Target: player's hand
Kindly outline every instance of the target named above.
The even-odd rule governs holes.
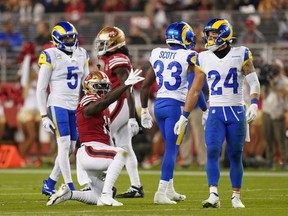
[[[179,135],[181,132],[181,128],[185,128],[187,124],[188,120],[185,116],[181,115],[179,119],[176,123],[174,127],[174,131],[175,135]]]
[[[141,123],[144,128],[150,129],[153,125],[153,119],[150,114],[148,110],[148,108],[142,108],[141,111]]]
[[[45,131],[49,132],[53,134],[54,134],[55,127],[53,123],[49,117],[46,117],[42,118],[42,125]]]
[[[145,77],[138,76],[141,74],[142,70],[138,69],[135,70],[135,72],[132,68],[128,77],[124,83],[126,86],[130,85],[134,85],[139,82],[145,79],[143,78]]]
[[[128,121],[128,129],[129,133],[133,136],[137,135],[139,132],[139,127],[138,123],[135,118],[130,118]]]
[[[209,111],[207,108],[207,110],[203,112],[202,117],[202,125],[205,127],[208,116]]]
[[[246,119],[249,124],[251,121],[252,121],[256,118],[258,109],[258,105],[254,103],[250,105],[246,113]]]

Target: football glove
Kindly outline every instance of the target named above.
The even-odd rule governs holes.
[[[130,118],[128,121],[128,129],[129,133],[133,136],[137,135],[139,132],[139,127],[138,123],[135,118]]]
[[[252,103],[249,107],[246,113],[246,119],[248,123],[249,123],[255,119],[257,115],[258,107],[258,105],[254,103]]]
[[[144,128],[150,129],[153,125],[153,120],[150,114],[149,113],[148,108],[142,108],[141,111],[141,123]]]
[[[183,128],[186,128],[188,120],[185,116],[181,115],[179,119],[176,123],[174,127],[174,131],[175,135],[179,135],[181,132],[181,130],[183,134],[184,132]]]
[[[49,132],[53,134],[54,134],[55,127],[53,123],[49,117],[46,117],[42,118],[42,125],[45,131]]]
[[[145,79],[144,78],[144,77],[139,76],[142,71],[142,70],[138,69],[137,68],[134,72],[132,68],[128,77],[124,83],[127,87],[129,85],[134,85],[139,82]]]

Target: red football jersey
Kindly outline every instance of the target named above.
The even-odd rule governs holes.
[[[113,73],[113,71],[115,68],[122,67],[127,67],[129,71],[129,73],[132,67],[130,60],[126,55],[120,53],[116,53],[108,57],[104,56],[103,56],[99,59],[102,60],[104,64],[104,71],[107,75],[109,77],[110,81],[112,84],[112,90],[119,86],[120,86],[120,82],[117,77],[117,75]],[[126,97],[124,92],[121,97],[124,98]]]
[[[102,99],[97,95],[91,94],[87,94],[82,97],[78,105],[76,112],[76,117],[80,143],[87,142],[100,142],[105,144],[110,145],[110,113],[108,108],[103,111],[96,116],[93,116],[89,118],[85,118],[83,112],[83,110],[90,102],[95,101]]]

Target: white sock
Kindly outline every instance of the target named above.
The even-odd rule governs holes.
[[[169,182],[164,180],[160,180],[158,187],[158,191],[156,192],[162,193],[166,193],[166,192]]]
[[[173,179],[170,179],[168,183],[167,190],[167,192],[172,193],[176,193],[174,188],[174,184]]]
[[[72,191],[72,195],[70,199],[71,200],[75,200],[88,204],[95,204],[96,206],[97,202],[98,198],[99,200],[99,196],[96,195],[95,191],[91,190],[89,191]]]
[[[112,189],[112,188],[118,177],[126,161],[127,157],[127,153],[125,150],[118,148],[118,152],[109,166],[107,170],[106,178],[104,184],[102,193],[104,193],[111,194],[112,197]]]
[[[234,197],[240,198],[240,191],[233,191],[232,195],[232,199]]]
[[[218,188],[215,186],[210,186],[209,190],[211,194],[212,193],[219,195],[218,194]]]

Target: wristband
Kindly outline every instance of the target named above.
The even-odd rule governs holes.
[[[251,98],[251,104],[257,104],[258,106],[258,99],[257,98],[253,98],[252,100]]]
[[[185,118],[189,118],[188,117],[190,113],[190,112],[183,111],[182,114]]]
[[[42,118],[48,117],[47,113],[46,115],[41,115],[41,119]]]

